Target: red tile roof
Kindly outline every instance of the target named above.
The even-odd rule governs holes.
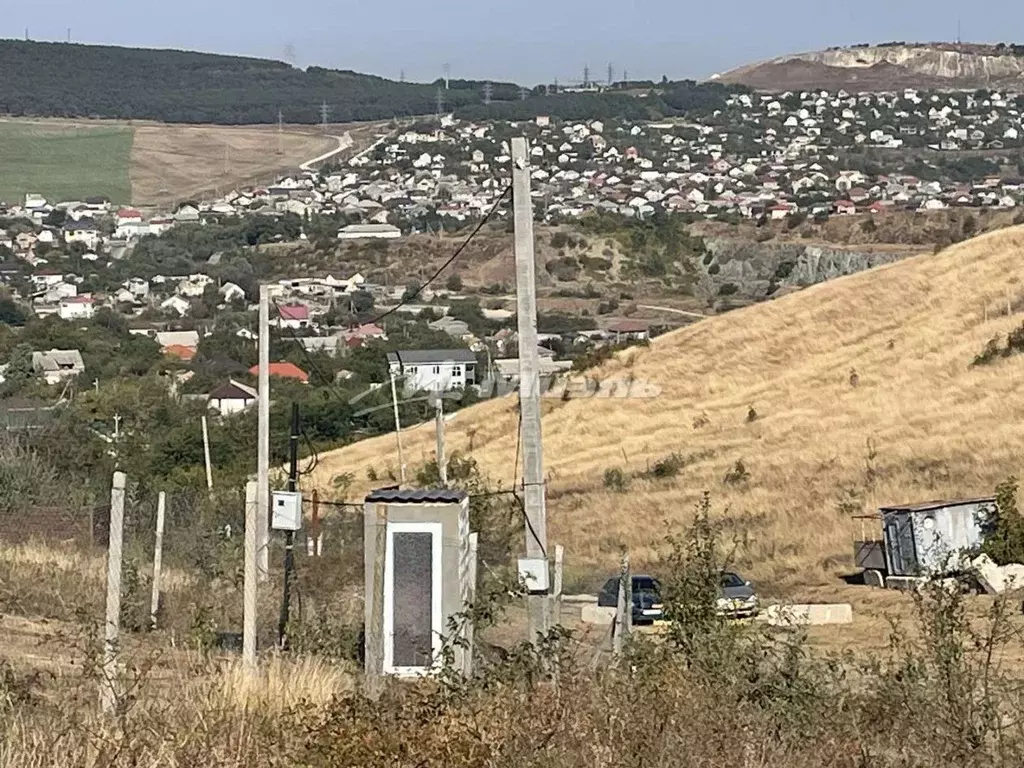
[[[288,362],[280,362],[276,363],[271,363],[269,367],[269,372],[271,376],[295,379],[304,383],[308,383],[309,378],[308,374],[292,363]],[[250,368],[249,373],[253,375],[258,375],[259,369],[258,365]]]
[[[283,305],[278,308],[280,317],[285,320],[308,320],[309,316],[309,310],[305,305],[297,304],[295,305]]]
[[[168,356],[175,357],[187,362],[192,360],[196,354],[196,350],[186,346],[178,344],[173,344],[163,348],[163,353]]]

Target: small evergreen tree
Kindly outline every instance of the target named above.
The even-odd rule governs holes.
[[[1010,477],[996,488],[995,510],[984,526],[985,539],[981,550],[1000,566],[1010,563],[1024,563],[1024,520],[1017,508],[1017,495],[1018,485],[1016,477]]]

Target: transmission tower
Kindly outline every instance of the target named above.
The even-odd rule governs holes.
[[[607,69],[607,83],[609,87],[613,85],[614,79],[613,64],[609,62]]]
[[[493,84],[490,82],[486,82],[483,87],[484,103],[485,105],[489,105],[492,103],[493,93]]]
[[[405,72],[404,68],[400,70],[400,82],[405,82]]]
[[[278,113],[278,140],[277,155],[283,155],[283,113],[279,108]]]
[[[629,79],[628,76],[628,70],[624,69],[623,72],[623,82],[628,86]]]
[[[590,80],[590,74],[589,65],[585,65],[584,70],[583,87],[585,88],[589,86]]]
[[[519,90],[521,100],[524,101],[528,98],[529,90],[525,87],[521,86]]]
[[[329,105],[324,101],[320,106],[321,124],[324,129],[328,124],[328,120],[331,109]]]
[[[444,66],[445,90],[448,90],[450,86],[450,66],[447,62]]]

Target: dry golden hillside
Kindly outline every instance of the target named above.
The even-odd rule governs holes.
[[[626,544],[639,562],[652,557],[661,540],[686,520],[703,492],[709,491],[717,511],[727,507],[740,541],[737,559],[754,578],[783,587],[826,583],[851,566],[851,544],[866,525],[852,516],[882,504],[990,493],[997,482],[1020,471],[1024,432],[1024,357],[1005,358],[987,367],[968,368],[987,340],[1022,324],[1024,227],[986,235],[936,255],[926,255],[839,280],[703,322],[657,339],[649,348],[628,351],[592,375],[604,380],[644,379],[662,388],[656,399],[545,400],[544,449],[549,481],[549,539],[563,544],[574,567],[609,567]],[[507,486],[512,481],[517,420],[513,399],[488,402],[459,413],[447,428],[451,449],[472,453],[492,479]],[[368,467],[397,466],[393,435],[362,442],[322,458],[315,483],[326,490],[339,472],[353,472],[363,491]],[[633,479],[626,493],[607,490],[602,477],[609,467],[637,473],[674,452],[692,461],[674,479]],[[429,424],[405,434],[406,457],[411,469],[433,457],[433,430]],[[747,481],[725,482],[740,460],[749,474]]]

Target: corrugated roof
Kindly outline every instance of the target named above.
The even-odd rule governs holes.
[[[387,353],[388,362],[398,361],[403,365],[412,365],[437,363],[476,363],[476,355],[468,349],[439,349],[435,350],[401,350]]]
[[[393,489],[379,489],[371,492],[364,501],[372,503],[459,503],[468,496],[465,491],[448,489],[409,489],[405,490]]]
[[[880,512],[920,512],[938,509],[963,506],[994,503],[994,497],[982,497],[978,498],[955,500],[938,500],[899,505],[895,505],[885,506],[880,508]]]

